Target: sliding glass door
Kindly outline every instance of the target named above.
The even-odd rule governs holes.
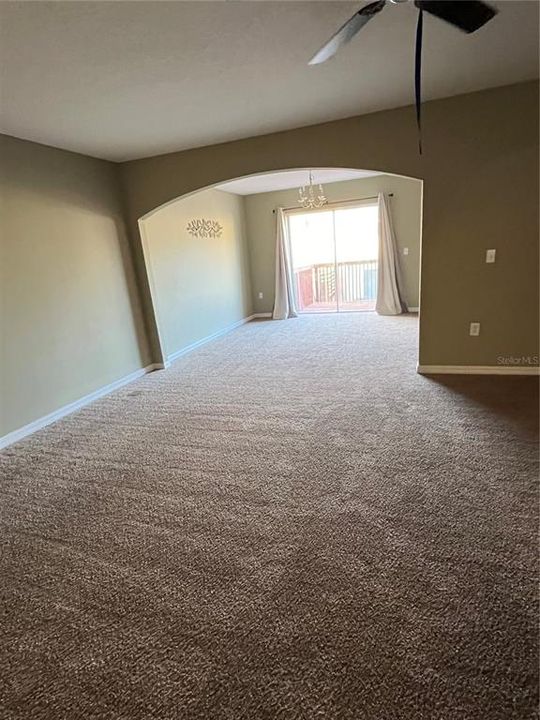
[[[314,211],[293,211],[288,216],[293,272],[298,312],[339,312],[374,310],[377,289],[378,251],[378,209],[376,203],[364,203]]]
[[[334,236],[334,211],[314,211],[303,213],[292,213],[288,216],[292,259],[297,306],[299,312],[337,312],[336,262]]]
[[[375,203],[334,210],[334,235],[337,275],[338,311],[353,311],[374,310],[377,289],[378,255],[378,208]]]

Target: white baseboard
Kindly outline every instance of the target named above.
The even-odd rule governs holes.
[[[256,318],[265,317],[271,317],[271,313],[256,313],[243,319],[174,353],[166,359],[164,363],[154,363],[132,373],[73,402],[60,408],[53,412],[1,437],[0,438],[0,450],[47,426],[121,387],[130,383],[148,373],[169,367],[173,361],[200,346],[215,339]]]
[[[160,368],[159,364],[151,364],[132,373],[77,400],[62,407],[55,411],[5,435],[0,438],[0,449],[4,448],[74,412],[102,397],[128,384],[150,372]]]
[[[511,366],[504,365],[490,366],[429,365],[419,365],[417,367],[417,373],[426,375],[435,374],[493,375],[540,375],[540,367],[536,366],[515,365]]]
[[[271,317],[270,313],[266,314],[254,314],[233,323],[218,331],[195,342],[173,353],[167,357],[164,366],[166,368],[170,366],[174,361],[187,354],[199,347],[218,338],[247,323],[256,318],[263,317]]]
[[[419,307],[407,307],[407,311],[415,313],[415,312],[419,312]]]

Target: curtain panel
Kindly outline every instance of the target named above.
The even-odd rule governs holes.
[[[283,208],[276,209],[276,219],[277,223],[276,232],[276,254],[275,287],[275,301],[273,313],[273,319],[280,320],[297,317],[297,313],[294,290],[290,244],[288,225],[288,221]]]
[[[375,309],[379,315],[398,315],[406,310],[402,290],[403,285],[397,245],[390,212],[388,196],[384,193],[379,193],[378,198],[379,220],[379,250],[377,295]]]

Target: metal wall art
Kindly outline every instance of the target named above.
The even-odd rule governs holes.
[[[195,237],[204,238],[219,238],[222,234],[223,228],[221,224],[215,220],[197,219],[192,219],[187,225],[186,230]]]

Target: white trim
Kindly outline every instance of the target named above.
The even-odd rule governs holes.
[[[164,363],[153,363],[130,374],[79,399],[62,407],[55,411],[1,437],[0,438],[0,450],[47,426],[104,396],[126,385],[151,372],[168,368],[174,360],[202,345],[215,339],[256,318],[271,317],[271,313],[256,313],[230,325],[225,328],[186,347],[168,357]]]
[[[64,406],[53,412],[30,423],[1,437],[0,438],[0,450],[8,446],[72,413],[102,397],[138,379],[146,374],[162,367],[157,364],[151,364],[134,372],[75,401]]]
[[[418,374],[449,374],[484,375],[540,375],[540,367],[536,366],[518,365],[477,366],[455,365],[422,365],[418,364],[417,369]]]
[[[408,305],[407,310],[409,312],[419,312],[419,307],[409,307]]]
[[[231,324],[222,329],[191,344],[167,356],[165,363],[165,368],[169,367],[172,363],[184,355],[209,342],[214,340],[251,321],[256,318],[267,317],[271,317],[271,313],[256,313],[258,314],[253,314]]]

